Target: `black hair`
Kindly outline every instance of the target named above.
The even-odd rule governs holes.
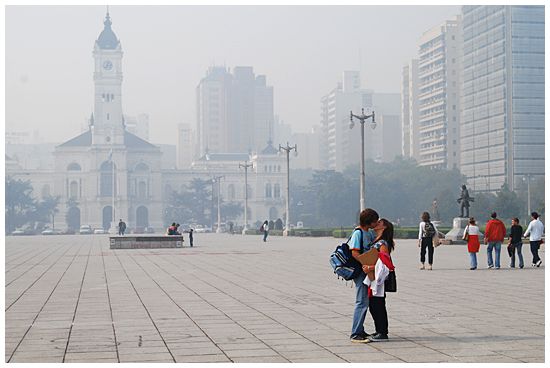
[[[516,217],[515,216],[512,220],[519,224],[519,219]]]
[[[475,225],[475,219],[474,217],[470,217],[469,220],[469,224],[474,225]]]
[[[394,239],[394,232],[393,225],[391,222],[384,218],[381,219],[385,227],[385,228],[380,238],[381,240],[385,240],[388,245],[388,249],[390,253],[392,252],[395,246]]]
[[[429,222],[430,220],[430,214],[427,212],[423,212],[421,216],[421,219],[425,222]]]
[[[531,215],[534,219],[538,219],[539,216],[537,212],[532,212]]]
[[[497,217],[497,213],[496,212],[492,212],[491,214],[491,218],[496,219]]]
[[[359,222],[360,226],[368,226],[378,221],[379,217],[378,213],[373,209],[369,208],[362,210],[359,217]]]

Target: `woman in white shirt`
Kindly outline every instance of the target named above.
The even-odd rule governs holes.
[[[467,239],[468,245],[467,243],[468,250],[470,257],[470,270],[477,270],[477,252],[479,252],[480,244],[479,238],[480,232],[479,228],[476,224],[475,218],[471,217],[467,226],[464,231],[463,239],[465,239],[467,233]]]
[[[420,256],[420,269],[423,270],[425,269],[426,248],[428,251],[428,264],[427,269],[432,270],[434,248],[433,245],[433,237],[438,231],[434,224],[430,222],[430,214],[427,212],[423,212],[421,216],[422,222],[420,222],[419,226],[418,245],[421,249]]]

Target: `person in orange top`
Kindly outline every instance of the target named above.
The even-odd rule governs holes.
[[[495,269],[500,269],[500,260],[501,246],[505,236],[506,236],[506,229],[504,224],[501,220],[497,219],[497,215],[495,211],[491,215],[491,220],[487,221],[485,232],[484,243],[487,244],[487,260],[489,269],[493,268],[493,259],[492,255],[493,247],[495,250],[495,261],[494,265]]]

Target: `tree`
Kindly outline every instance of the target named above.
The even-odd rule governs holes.
[[[494,209],[498,214],[499,218],[504,219],[509,219],[520,216],[520,212],[522,205],[516,193],[510,190],[508,186],[505,183],[501,188],[496,194]]]
[[[59,211],[58,207],[60,198],[57,196],[48,196],[41,201],[37,203],[35,208],[34,215],[35,216],[34,221],[44,223],[52,223],[52,227],[54,227],[55,221],[55,216]]]
[[[180,192],[172,192],[169,196],[169,204],[165,210],[164,219],[166,225],[176,222],[186,222],[199,224],[203,225],[209,223],[209,217],[212,213],[209,209],[211,202],[210,180],[202,180],[198,178],[194,178],[186,188]]]
[[[244,211],[244,207],[242,203],[236,202],[227,202],[221,201],[220,207],[221,217],[224,222],[226,222],[230,220],[234,220],[241,215]]]
[[[30,181],[25,181],[8,177],[5,178],[5,198],[6,202],[5,207],[5,213],[6,229],[9,234],[17,228],[29,223],[30,219],[36,206],[36,202],[32,195],[33,190]]]

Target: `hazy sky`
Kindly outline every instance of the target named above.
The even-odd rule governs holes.
[[[112,28],[121,41],[123,52],[123,112],[129,116],[144,112],[150,114],[150,137],[152,142],[175,144],[177,124],[183,122],[195,125],[195,88],[209,66],[222,63],[229,67],[244,65],[253,66],[256,74],[265,74],[269,85],[274,86],[275,112],[296,131],[306,131],[319,122],[320,98],[336,85],[343,70],[359,69],[359,50],[361,50],[362,86],[378,91],[400,93],[401,66],[416,53],[417,41],[423,32],[460,12],[459,6],[152,6],[110,6]],[[93,107],[93,45],[103,27],[105,6],[7,6],[6,14],[6,131],[38,130],[47,141],[60,142],[77,135]]]

